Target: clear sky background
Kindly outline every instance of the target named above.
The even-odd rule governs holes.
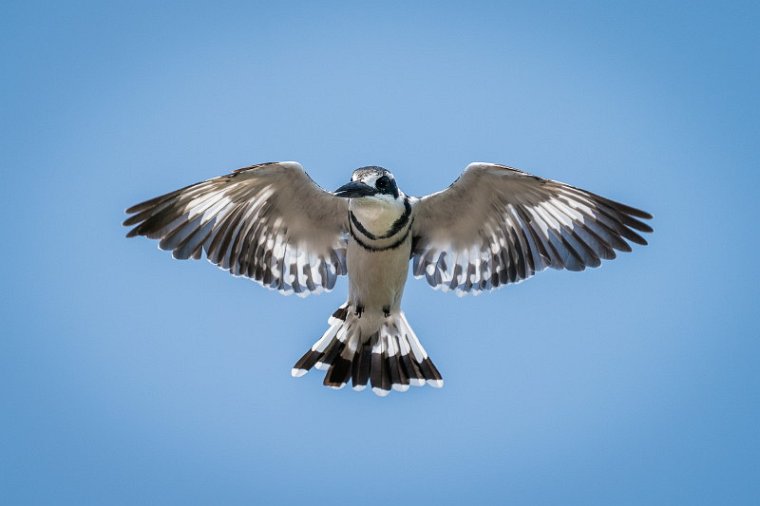
[[[0,502],[4,504],[533,504],[759,504],[760,500],[760,408],[758,296],[758,168],[760,164],[760,9],[751,2],[612,2],[312,3],[10,2],[0,6],[0,154],[3,227],[0,362]],[[586,273],[545,272],[523,284],[469,299],[433,291],[422,281],[410,280],[402,306],[447,381],[443,390],[417,389],[387,397],[321,387],[321,373],[292,379],[289,368],[326,328],[326,318],[345,299],[345,280],[330,294],[304,299],[281,296],[201,262],[178,262],[147,239],[124,239],[123,209],[139,201],[258,161],[299,160],[318,183],[331,190],[344,183],[356,167],[377,163],[391,169],[405,192],[419,196],[446,187],[471,160],[500,162],[579,186],[654,213],[650,245]]]

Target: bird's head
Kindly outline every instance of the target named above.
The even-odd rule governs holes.
[[[353,172],[351,182],[344,185],[339,188],[334,192],[336,196],[355,199],[367,199],[392,202],[400,199],[400,193],[392,173],[384,168],[375,166],[369,166],[357,169]]]

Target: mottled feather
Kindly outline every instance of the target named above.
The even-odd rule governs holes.
[[[538,177],[510,167],[486,163],[474,163],[469,165],[459,179],[447,189],[414,201],[413,250],[413,273],[417,278],[424,277],[431,286],[444,290],[455,290],[458,294],[477,293],[524,280],[547,267],[577,271],[599,266],[602,261],[615,258],[615,251],[631,251],[628,241],[644,245],[648,243],[637,232],[652,233],[652,228],[641,220],[653,218],[650,214],[564,183]]]
[[[140,235],[159,240],[160,248],[172,251],[174,257],[180,259],[201,258],[204,253],[209,261],[237,276],[248,277],[267,287],[286,294],[295,293],[302,296],[333,288],[338,276],[346,274],[347,201],[324,191],[311,180],[297,162],[272,162],[239,169],[228,175],[210,179],[146,201],[126,210],[131,215],[123,224],[134,227],[127,236]]]

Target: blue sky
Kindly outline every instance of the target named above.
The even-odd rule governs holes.
[[[429,504],[757,504],[760,500],[760,411],[757,236],[760,105],[759,8],[748,2],[655,2],[305,3],[5,2],[0,10],[0,157],[4,224],[0,356],[0,503],[8,504],[271,504],[402,501]],[[380,400],[368,392],[325,390],[316,374],[292,380],[289,368],[325,329],[327,316],[345,299],[345,280],[330,294],[305,299],[285,298],[201,262],[178,262],[145,239],[124,239],[123,209],[136,202],[255,162],[298,159],[320,185],[334,190],[360,165],[379,164],[392,170],[404,192],[419,196],[446,187],[471,160],[500,162],[582,187],[654,213],[650,245],[586,273],[546,272],[521,285],[473,298],[456,298],[411,280],[403,304],[410,321],[447,381],[443,390],[424,388]]]

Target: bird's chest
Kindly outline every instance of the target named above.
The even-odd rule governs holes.
[[[348,270],[350,299],[363,303],[369,308],[379,309],[384,306],[398,307],[407,275],[411,248],[411,238],[408,234],[398,243],[389,248],[381,249],[368,249],[366,243],[361,243],[353,238],[349,240],[346,260]]]
[[[362,231],[368,232],[368,237],[382,237],[391,232],[394,226],[405,211],[403,205],[392,204],[356,205],[351,208],[352,217],[353,224]]]
[[[349,295],[352,300],[379,311],[383,307],[398,307],[407,275],[412,239],[411,234],[412,210],[407,202],[391,203],[379,203],[374,202],[367,205],[356,205],[351,207],[349,228],[351,236],[346,256],[350,284]]]

